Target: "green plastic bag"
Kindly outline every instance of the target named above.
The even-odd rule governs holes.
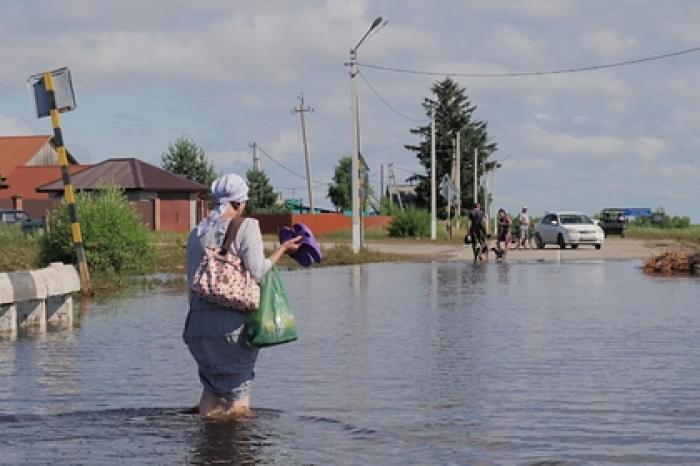
[[[272,346],[297,340],[297,331],[295,317],[290,307],[278,269],[274,267],[265,275],[261,288],[260,305],[257,311],[250,315],[247,327],[247,336],[248,342],[251,346],[260,347]]]

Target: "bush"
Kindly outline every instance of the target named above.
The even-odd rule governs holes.
[[[381,199],[379,207],[379,215],[393,216],[397,215],[402,212],[402,211],[398,204],[392,202],[388,196],[386,196]]]
[[[631,222],[632,225],[640,227],[652,227],[668,229],[672,229],[689,228],[691,225],[690,218],[685,216],[670,216],[662,212],[657,212],[651,216],[637,218]]]
[[[396,237],[424,237],[430,235],[430,215],[428,211],[411,207],[395,215],[388,227],[389,235]]]
[[[97,272],[141,271],[150,264],[153,256],[148,231],[141,221],[139,214],[126,198],[122,190],[113,186],[108,186],[95,193],[81,192],[76,195],[76,202],[83,240],[90,269]],[[61,206],[49,214],[47,232],[41,242],[41,258],[44,263],[55,261],[77,263],[71,232],[71,225],[65,199]]]

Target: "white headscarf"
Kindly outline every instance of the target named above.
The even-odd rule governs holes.
[[[234,174],[228,174],[218,178],[211,184],[211,191],[214,202],[214,207],[206,218],[202,219],[197,227],[197,235],[202,236],[210,226],[214,224],[225,212],[228,208],[230,202],[243,202],[248,200],[248,187],[246,181],[238,175]]]

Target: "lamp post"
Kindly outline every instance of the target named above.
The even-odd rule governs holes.
[[[436,143],[435,139],[436,135],[435,126],[435,104],[431,104],[431,240],[435,240],[437,236],[437,218],[436,214],[437,208],[436,181]]]
[[[353,130],[353,149],[351,167],[352,231],[352,248],[354,253],[360,252],[361,242],[360,208],[359,193],[359,120],[359,101],[356,76],[358,72],[357,65],[357,50],[370,33],[382,23],[382,17],[377,17],[355,47],[350,50],[350,57],[351,99]]]

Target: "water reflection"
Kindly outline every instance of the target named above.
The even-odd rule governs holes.
[[[700,463],[699,403],[700,329],[696,313],[700,280],[659,280],[643,276],[634,263],[577,264],[468,263],[384,264],[305,270],[282,274],[297,317],[300,335],[298,342],[261,351],[253,391],[254,418],[241,422],[205,422],[181,410],[196,403],[199,391],[196,369],[180,337],[187,308],[184,293],[146,289],[111,301],[85,303],[78,328],[0,342],[0,448],[7,463],[58,463],[249,464],[479,464]]]
[[[255,433],[255,427],[254,420],[245,420],[234,421],[203,421],[194,439],[190,462],[197,464],[259,464],[262,460],[256,457],[255,452],[252,446],[261,440],[263,445],[258,444],[257,449],[264,445],[266,436]]]

